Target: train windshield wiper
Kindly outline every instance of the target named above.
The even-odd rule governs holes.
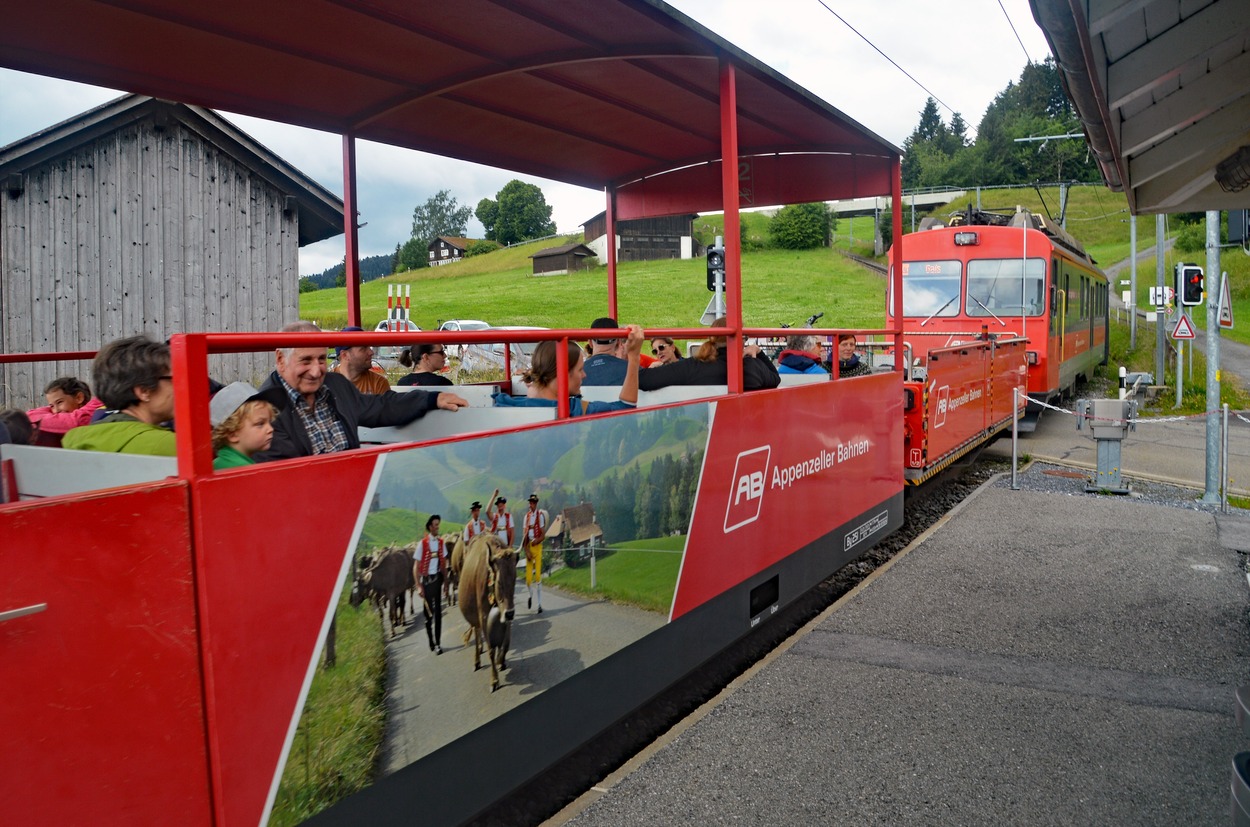
[[[999,317],[989,308],[969,292],[966,296],[983,309],[999,322],[1001,326],[1005,326],[1005,322]]]
[[[924,326],[925,324],[944,310],[958,297],[955,293],[937,310],[921,322],[919,326]]]

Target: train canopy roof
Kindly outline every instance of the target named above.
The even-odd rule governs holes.
[[[720,62],[733,66],[738,105],[738,155],[762,160],[744,187],[744,206],[889,193],[888,168],[901,154],[897,147],[666,4],[652,0],[533,0],[433,2],[426,0],[301,0],[297,3],[216,0],[210,3],[171,3],[166,0],[44,0],[8,4],[0,34],[0,63],[8,67],[324,130],[598,189],[615,186],[623,193],[646,177],[704,164],[704,173],[673,173],[662,187],[622,208],[618,218],[720,208],[719,160],[721,156]]]
[[[1250,11],[1244,0],[1161,0],[1082,2],[1063,0],[1030,0],[1035,18],[1045,34],[1108,186],[1126,192],[1131,212],[1139,214],[1235,209],[1250,206],[1250,189],[1233,189],[1250,181]]]

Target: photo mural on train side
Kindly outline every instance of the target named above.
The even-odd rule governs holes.
[[[380,743],[376,764],[379,777],[395,772],[662,627],[670,616],[709,435],[710,404],[642,411],[626,417],[591,417],[565,425],[384,453],[358,537],[347,552],[353,557],[339,592],[334,626],[346,638],[348,620],[368,615],[370,633],[383,638],[384,676],[371,713],[361,716]],[[510,554],[498,549],[500,559],[516,567],[506,669],[499,672],[499,689],[492,691],[490,654],[483,650],[480,669],[474,669],[474,644],[462,606],[466,600],[485,598],[493,583],[475,582],[467,569],[441,592],[441,629],[432,621],[427,631],[423,602],[413,589],[412,561],[433,515],[441,517],[437,533],[464,562],[475,544],[462,542],[472,503],[479,502],[486,529],[503,524],[491,495],[497,491],[514,526]],[[312,814],[292,791],[303,778],[336,771],[325,764],[338,748],[325,742],[368,740],[369,733],[324,727],[316,713],[323,685],[336,679],[328,670],[317,668],[294,734],[274,802],[272,823],[291,823]],[[544,516],[541,580],[528,567],[522,535],[531,493]],[[404,561],[390,572],[375,571],[378,590],[399,598],[385,608],[358,580],[373,559],[386,557]],[[334,654],[341,666],[348,651],[340,639]],[[314,662],[323,663],[327,655],[323,645]],[[317,810],[334,803],[329,799],[317,803]],[[348,782],[342,795],[360,786]]]

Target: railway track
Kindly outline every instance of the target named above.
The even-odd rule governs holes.
[[[888,275],[888,267],[880,264],[871,259],[853,254],[845,251],[840,251],[842,256],[878,273],[883,276]]]
[[[522,824],[538,824],[551,817],[699,707],[904,548],[993,475],[1010,469],[1009,462],[987,457],[971,462],[958,473],[953,471],[907,497],[903,527],[814,588],[758,630],[734,644],[661,695],[521,789],[482,813],[471,823],[477,827],[511,827]]]

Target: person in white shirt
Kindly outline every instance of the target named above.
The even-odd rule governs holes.
[[[541,592],[542,570],[542,551],[547,525],[547,514],[538,508],[539,498],[535,492],[528,497],[529,509],[524,513],[523,524],[522,548],[525,553],[526,563],[525,575],[528,593],[527,608],[533,608],[534,597],[536,592],[538,605],[537,613],[542,613]]]
[[[431,650],[441,656],[442,590],[448,565],[446,541],[438,534],[441,522],[440,515],[434,514],[427,520],[425,537],[418,543],[417,556],[418,560],[415,569],[417,594],[422,599],[425,624]]]
[[[505,543],[507,548],[513,548],[514,538],[514,524],[512,516],[506,509],[507,498],[499,495],[494,502],[497,510],[491,514],[490,531],[498,536],[501,541]]]

